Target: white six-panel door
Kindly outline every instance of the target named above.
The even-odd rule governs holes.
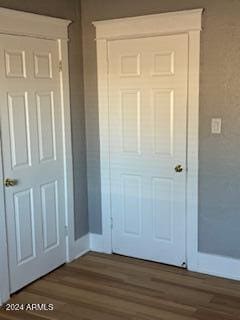
[[[5,194],[9,263],[11,292],[13,292],[57,267],[66,261],[65,237],[63,156],[62,137],[62,126],[58,47],[56,41],[36,39],[32,38],[0,35],[0,64],[1,68],[0,77],[0,94],[1,136],[3,151],[3,166],[5,179],[11,178],[13,186],[5,186]]]
[[[108,51],[109,65],[110,150],[111,192],[111,205],[113,222],[112,239],[113,251],[120,254],[181,266],[186,260],[185,228],[186,158],[187,83],[188,69],[188,37],[185,33],[180,35],[162,36],[146,38],[109,41]],[[182,165],[183,171],[178,172],[174,171],[177,165]]]

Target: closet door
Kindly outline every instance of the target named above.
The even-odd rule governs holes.
[[[146,38],[109,41],[108,53],[109,57],[109,94],[110,116],[110,159],[111,181],[111,203],[113,223],[112,237],[113,241],[113,251],[119,254],[181,266],[186,260],[186,244],[185,231],[186,215],[185,210],[186,178],[186,139],[188,55],[188,35],[180,35],[162,36]]]
[[[1,136],[3,151],[3,161],[7,227],[11,292],[15,291],[52,270],[65,262],[66,251],[65,244],[64,192],[63,141],[58,47],[56,41],[47,40],[24,37],[0,35],[0,90]]]

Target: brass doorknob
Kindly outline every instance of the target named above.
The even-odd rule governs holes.
[[[183,171],[183,168],[180,164],[175,167],[175,171],[178,173]]]
[[[16,185],[17,184],[17,180],[12,179],[8,178],[7,177],[4,181],[4,185],[7,187],[12,187]]]

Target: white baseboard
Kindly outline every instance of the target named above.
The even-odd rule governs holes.
[[[236,280],[240,280],[240,260],[228,257],[225,257],[217,255],[209,254],[198,252],[195,259],[197,263],[190,267],[189,270],[215,276]],[[103,236],[98,234],[90,233],[89,236],[90,250],[96,252],[105,253],[103,252],[110,253],[104,249],[104,240]]]
[[[10,295],[9,292],[5,292],[4,288],[0,290],[4,291],[2,292],[0,292],[0,307],[4,305],[4,303],[5,303],[10,299]]]
[[[91,250],[92,251],[103,253],[105,252],[104,247],[104,241],[103,235],[91,233],[89,233],[76,241],[75,241],[73,246],[71,250],[70,260],[69,262],[80,257]]]
[[[206,274],[240,281],[240,259],[235,259],[230,257],[226,257],[217,255],[198,252],[192,260],[193,262],[188,265],[188,270],[192,271]],[[92,251],[103,253],[111,253],[104,247],[104,239],[103,235],[99,234],[89,233],[78,240],[74,243],[74,247],[71,256],[73,260],[78,258],[91,250]]]
[[[90,251],[90,243],[89,234],[87,234],[85,235],[76,241],[74,242],[74,246],[72,250],[71,256],[71,260],[74,260],[78,258],[86,253]]]
[[[90,233],[89,236],[90,234],[90,250],[93,251],[102,253],[105,252],[104,250],[103,235],[99,234]]]
[[[240,280],[240,260],[228,257],[225,257],[217,255],[202,253],[198,252],[198,263],[197,270],[193,270],[191,271],[196,271],[198,272],[216,276],[235,280]]]

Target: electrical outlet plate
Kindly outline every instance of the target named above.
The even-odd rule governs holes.
[[[221,130],[222,122],[221,118],[212,118],[211,125],[211,130],[212,134],[221,134]]]

